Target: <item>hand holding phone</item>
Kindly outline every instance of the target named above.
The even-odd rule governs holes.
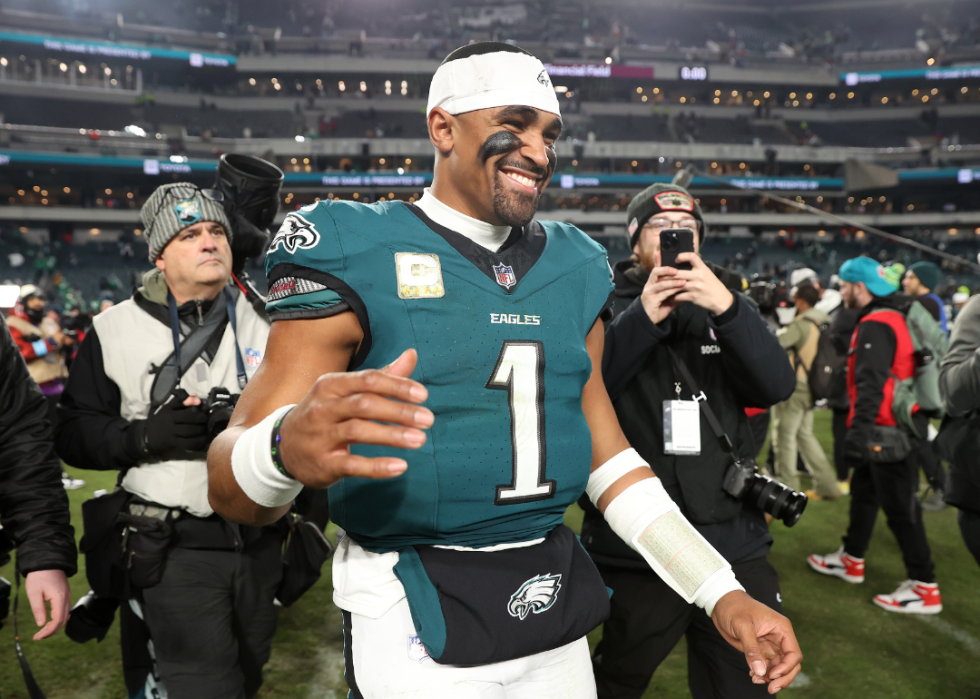
[[[690,271],[692,267],[690,263],[677,263],[677,256],[685,252],[694,253],[694,231],[689,228],[672,228],[660,230],[660,244],[661,266]]]

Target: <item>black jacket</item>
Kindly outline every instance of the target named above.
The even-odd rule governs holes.
[[[43,570],[63,570],[70,576],[76,572],[77,553],[67,497],[61,478],[61,465],[53,449],[51,425],[48,419],[48,402],[28,373],[27,367],[2,318],[0,318],[0,524],[17,549],[17,568],[23,574]]]
[[[743,503],[722,491],[722,478],[732,459],[721,447],[701,412],[701,453],[697,456],[664,455],[662,418],[664,401],[676,399],[677,376],[667,347],[672,347],[688,367],[739,455],[753,458],[744,407],[767,408],[790,397],[797,379],[786,353],[749,300],[737,292],[733,306],[717,318],[694,304],[682,304],[657,326],[652,323],[638,298],[648,275],[628,261],[617,265],[614,274],[617,314],[606,330],[602,374],[623,430],[630,443],[660,477],[665,488],[700,532],[732,562],[765,555],[771,542],[761,511],[743,508]],[[598,512],[588,501],[582,541],[598,563],[646,568],[646,563],[611,531]],[[729,288],[740,289],[741,278],[712,265],[711,269]],[[682,383],[681,399],[690,400],[694,390]]]

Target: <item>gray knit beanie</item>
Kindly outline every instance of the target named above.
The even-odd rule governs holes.
[[[215,222],[223,225],[230,244],[233,232],[221,202],[212,199],[204,193],[214,190],[202,190],[190,183],[170,183],[157,188],[141,208],[141,217],[149,246],[149,261],[154,263],[168,243],[184,229],[199,222]]]

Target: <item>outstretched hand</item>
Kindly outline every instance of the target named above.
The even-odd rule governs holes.
[[[61,570],[42,570],[28,573],[25,579],[25,589],[32,612],[38,627],[43,627],[32,637],[35,641],[50,637],[67,624],[71,603],[71,594],[65,572]],[[48,612],[45,603],[50,603],[51,620],[47,621]]]
[[[790,685],[801,669],[802,654],[789,619],[740,591],[727,593],[717,602],[712,615],[713,622],[725,640],[744,653],[750,670],[750,676],[754,684],[768,684],[768,693],[773,694]]]
[[[427,399],[428,391],[423,385],[408,378],[417,364],[417,353],[411,348],[382,370],[330,373],[320,376],[302,400],[284,419],[280,430],[282,459],[286,470],[302,484],[314,488],[325,488],[346,477],[387,478],[398,476],[406,470],[408,464],[402,459],[391,457],[366,457],[350,454],[350,444],[367,444],[388,446],[400,449],[417,449],[427,442],[425,430],[434,423],[432,411],[418,405]]]

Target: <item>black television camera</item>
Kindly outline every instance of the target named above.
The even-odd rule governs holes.
[[[733,497],[748,501],[773,517],[782,521],[788,527],[792,527],[798,522],[804,511],[808,501],[806,494],[798,492],[774,479],[760,473],[754,460],[736,458],[726,471],[723,482],[723,489]]]
[[[264,253],[270,238],[270,230],[280,206],[280,193],[285,174],[275,165],[255,156],[230,153],[221,156],[217,170],[215,186],[223,195],[223,206],[231,224],[234,234],[230,245],[233,257],[232,272],[246,290],[247,297],[256,309],[264,313],[265,300],[255,287],[244,268],[247,259],[260,257]]]

